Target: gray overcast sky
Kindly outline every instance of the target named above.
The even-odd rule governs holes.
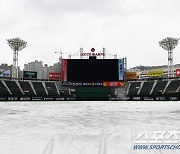
[[[114,54],[117,53],[119,58],[123,57],[127,57],[128,63],[128,68],[139,65],[162,65],[167,64],[167,52],[162,49],[159,45],[158,42],[167,37],[171,37],[180,38],[180,0],[0,0],[0,63],[5,63],[12,64],[13,56],[12,51],[8,45],[6,39],[19,37],[28,42],[27,47],[19,52],[19,63],[22,69],[24,64],[36,60],[40,60],[50,65],[58,61],[58,56],[60,55],[53,53],[60,50],[65,53],[76,53],[82,45],[85,51],[89,51],[93,47],[98,51],[102,51],[103,45],[107,50],[107,51]],[[174,64],[180,63],[180,44],[174,49]]]

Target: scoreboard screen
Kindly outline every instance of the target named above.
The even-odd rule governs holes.
[[[63,59],[62,64],[62,81],[73,82],[92,82],[111,81],[119,81],[119,64],[118,59]]]

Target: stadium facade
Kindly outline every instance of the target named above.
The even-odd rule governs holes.
[[[90,100],[88,101],[97,100],[101,100],[105,101],[111,100],[115,101],[120,100],[148,101],[157,100],[161,101],[168,100],[180,100],[180,71],[179,66],[175,67],[174,73],[174,77],[169,78],[166,74],[166,67],[162,68],[140,70],[136,69],[127,70],[127,58],[119,58],[118,60],[116,55],[109,55],[114,58],[109,58],[105,49],[101,52],[96,53],[94,48],[89,52],[82,52],[82,50],[78,53],[80,57],[75,59],[71,54],[70,58],[61,58],[57,64],[50,68],[46,66],[42,68],[42,62],[35,61],[26,65],[21,77],[17,79],[10,78],[11,71],[9,71],[3,67],[2,69],[3,75],[0,80],[0,101],[9,101],[20,100],[24,101],[43,100],[48,101],[69,100]],[[45,71],[42,69],[48,69]]]
[[[23,73],[23,77],[21,79],[2,78],[0,81],[0,100],[121,100],[125,98],[125,75],[124,77],[126,66],[126,58],[117,59],[117,55],[108,54],[114,58],[112,59],[108,59],[108,55],[104,48],[102,52],[95,52],[95,49],[92,48],[90,52],[82,52],[82,50],[79,51],[80,58],[76,59],[70,58],[72,59],[60,59],[60,62],[59,62],[61,70],[58,72],[49,71],[49,76],[48,80],[43,81],[38,79],[39,78],[38,74],[43,75],[37,72],[41,69],[41,62],[31,63],[25,66]],[[38,66],[36,70],[34,66]]]

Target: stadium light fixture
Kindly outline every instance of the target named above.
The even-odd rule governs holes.
[[[173,62],[173,50],[178,44],[178,42],[179,38],[172,38],[168,37],[159,42],[159,45],[164,49],[167,51],[168,51],[168,77],[174,77]]]
[[[26,47],[27,43],[28,42],[24,42],[26,41],[19,39],[21,38],[14,38],[12,39],[8,39],[7,38],[8,44],[13,51],[13,63],[12,74],[12,78],[16,78],[17,80],[18,76],[18,71],[19,73],[18,68],[18,52],[24,48]]]

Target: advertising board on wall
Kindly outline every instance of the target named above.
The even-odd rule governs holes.
[[[10,77],[10,70],[4,69],[0,69],[0,77]]]
[[[149,70],[148,72],[148,76],[151,77],[159,77],[164,75],[163,72],[163,70]]]
[[[63,59],[62,62],[62,67],[61,80],[63,81],[67,81],[67,59]]]
[[[62,86],[86,86],[84,87],[89,86],[103,86],[103,82],[62,82]]]
[[[102,82],[62,82],[62,86],[76,86],[80,87],[78,86],[83,87],[81,86],[86,87],[100,87],[98,86],[103,87],[101,86],[108,87],[124,87],[125,85],[124,81],[119,81],[113,82],[115,81],[111,82],[113,81],[106,81]]]
[[[126,76],[127,80],[130,80],[137,79],[137,73],[135,72],[126,72]]]
[[[37,72],[31,71],[23,71],[23,78],[28,79],[37,79]]]
[[[176,76],[179,77],[180,77],[180,69],[176,69]]]
[[[58,72],[50,72],[49,75],[49,79],[52,80],[60,80],[60,73]]]
[[[114,87],[121,87],[125,86],[124,82],[120,81],[114,82],[109,82],[105,81],[107,82],[103,82],[103,86]]]
[[[124,79],[124,58],[122,58],[118,60],[118,76],[120,81],[123,81]]]
[[[95,49],[93,47],[91,50],[91,53],[81,53],[80,56],[105,56],[105,53],[101,52],[99,53],[95,53]]]

